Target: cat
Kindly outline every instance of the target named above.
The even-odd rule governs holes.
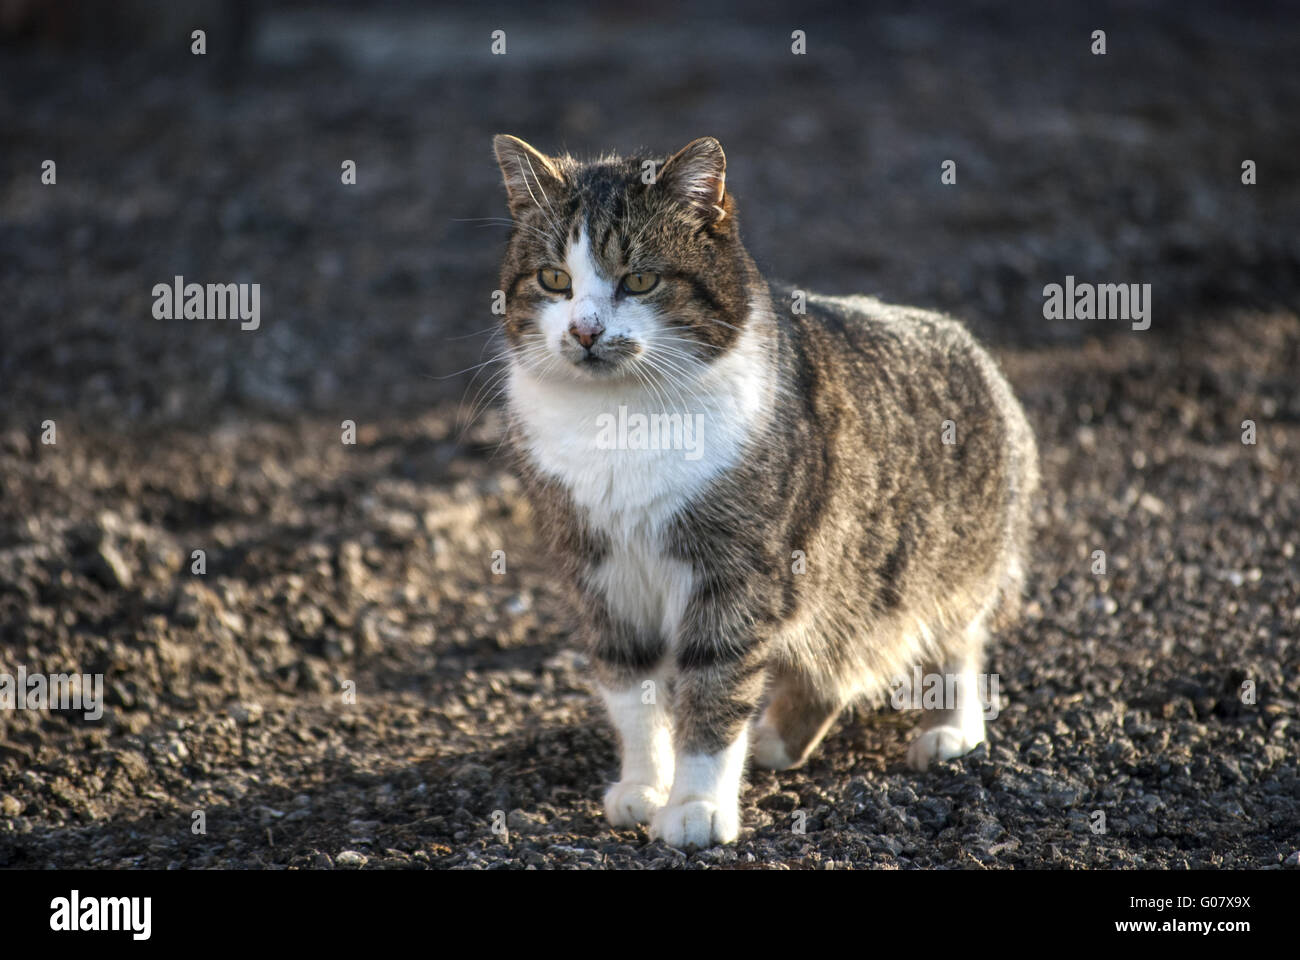
[[[517,138],[500,134],[493,140],[513,223],[502,266],[508,441],[536,520],[555,555],[557,580],[571,593],[596,680],[621,746],[621,775],[603,797],[607,819],[617,827],[648,823],[650,836],[682,849],[730,842],[740,833],[739,798],[747,759],[780,771],[803,763],[848,703],[875,696],[916,665],[950,677],[952,697],[926,713],[906,756],[913,769],[965,754],[986,738],[978,678],[987,634],[1018,616],[1037,467],[1036,443],[1022,409],[996,365],[958,322],[936,313],[884,304],[872,298],[807,295],[767,284],[740,240],[735,198],[725,188],[726,157],[716,138],[700,137],[669,158],[547,156]]]

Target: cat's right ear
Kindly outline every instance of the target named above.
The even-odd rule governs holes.
[[[499,133],[493,141],[496,157],[502,173],[512,216],[516,218],[532,204],[546,211],[563,185],[563,177],[553,161],[519,138]]]

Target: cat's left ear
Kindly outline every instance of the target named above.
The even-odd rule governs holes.
[[[723,220],[727,214],[724,203],[726,159],[720,142],[712,137],[702,137],[691,142],[667,161],[656,178],[656,183],[664,187],[701,217],[705,225],[713,225]]]

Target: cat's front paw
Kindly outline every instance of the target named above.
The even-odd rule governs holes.
[[[698,847],[705,848],[717,844],[734,842],[739,834],[740,820],[738,804],[724,805],[708,800],[690,800],[666,806],[657,813],[650,829],[652,839],[659,839],[676,848]]]
[[[604,800],[607,819],[613,826],[626,827],[650,822],[657,811],[664,806],[667,800],[667,792],[654,787],[627,781],[614,784],[607,790]]]
[[[922,772],[926,770],[931,762],[951,759],[962,756],[976,747],[983,739],[983,732],[968,731],[953,725],[939,725],[925,730],[918,734],[909,746],[907,753],[907,762],[912,769]]]

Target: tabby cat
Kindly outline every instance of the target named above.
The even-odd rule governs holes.
[[[915,769],[968,752],[986,737],[979,675],[986,636],[1018,614],[1037,457],[1031,428],[998,367],[959,323],[940,315],[860,297],[815,296],[768,285],[741,242],[735,199],[725,188],[725,155],[717,139],[701,137],[669,158],[546,156],[517,138],[501,135],[494,142],[514,222],[502,268],[510,440],[536,518],[556,555],[556,579],[571,590],[597,681],[621,744],[621,777],[604,795],[608,820],[618,826],[647,823],[650,835],[678,848],[732,842],[740,832],[739,798],[746,761],[781,770],[803,763],[850,701],[876,697],[916,667],[950,679],[947,698],[925,714],[906,756]]]

